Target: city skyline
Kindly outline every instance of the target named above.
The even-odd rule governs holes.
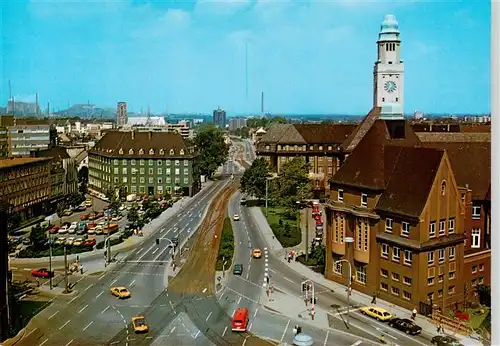
[[[150,105],[153,113],[173,112],[208,113],[219,105],[229,113],[260,112],[260,92],[266,93],[265,112],[303,114],[309,113],[364,114],[371,108],[377,34],[385,14],[394,14],[399,21],[402,41],[402,58],[405,63],[405,113],[417,110],[429,113],[490,113],[490,4],[468,1],[459,3],[385,2],[340,2],[204,1],[175,3],[153,2],[135,2],[61,3],[30,1],[3,4],[3,26],[8,34],[2,42],[3,73],[0,82],[0,103],[5,105],[9,95],[9,79],[12,84],[12,94],[17,101],[33,101],[38,91],[41,108],[49,102],[53,107],[65,109],[68,103],[82,103],[88,100],[95,104],[112,107],[119,101],[126,101],[130,110],[136,112]],[[246,96],[245,44],[248,48],[249,97]]]

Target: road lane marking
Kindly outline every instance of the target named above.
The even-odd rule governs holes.
[[[254,317],[255,319],[258,312],[259,309],[258,308],[255,310]]]
[[[327,331],[323,345],[326,346],[327,344],[329,334],[329,330],[327,330]]]
[[[39,346],[41,346],[45,344],[49,339],[48,338],[44,340]]]
[[[136,252],[136,254],[137,254],[141,253],[144,249],[143,248],[139,248]]]
[[[202,292],[203,293],[205,293],[207,290],[207,288],[204,288]]]
[[[93,285],[94,284],[90,284],[84,291],[86,291],[92,287]]]
[[[88,304],[86,305],[81,309],[80,309],[78,313],[80,314],[82,312],[88,307]]]
[[[147,253],[153,249],[156,245],[153,244],[150,248],[139,257],[138,260],[141,260]]]
[[[196,339],[200,333],[199,329],[198,331],[194,337]]]
[[[271,273],[276,273],[276,271],[272,269],[269,269],[269,271],[273,272]]]
[[[59,329],[60,330],[62,330],[66,325],[70,323],[70,320],[69,320],[63,324]]]
[[[293,285],[294,282],[290,279],[286,277],[283,277],[284,279],[292,283]]]
[[[250,323],[249,328],[248,326],[248,331],[250,331],[253,325],[253,323]]]
[[[95,321],[90,321],[92,322],[88,323],[88,325],[81,330],[84,331],[90,327],[90,324],[91,326],[94,322]]]
[[[397,340],[397,338],[391,335],[386,332],[381,328],[375,325],[372,325],[375,329],[381,333],[383,333],[383,334],[388,336],[389,337],[394,338],[392,339]]]
[[[111,286],[112,286],[116,283],[118,279],[115,279],[112,283],[111,281]]]
[[[73,341],[75,339],[73,339],[69,341],[65,346],[69,346]]]
[[[350,346],[357,346],[361,344],[362,342],[363,341],[359,340],[357,341]]]
[[[74,298],[69,301],[69,305],[70,304],[79,297],[77,296],[74,297]]]
[[[170,247],[165,247],[154,259],[155,262],[165,251],[170,249]]]
[[[103,278],[105,278],[103,277],[107,274],[106,273],[102,275],[101,275],[98,280],[101,280]]]
[[[242,297],[240,296],[238,300],[238,304],[237,302],[238,306],[241,302]]]
[[[135,279],[131,282],[130,282],[129,286],[132,286],[135,282],[136,280]]]
[[[222,337],[224,337],[227,331],[228,327],[226,326],[222,334]]]
[[[176,327],[175,325],[171,330],[170,333],[173,333],[175,331]]]
[[[100,313],[103,314],[108,310],[110,306],[109,305]]]
[[[96,298],[96,299],[100,297],[104,292],[103,290],[102,292],[97,295]]]
[[[234,309],[231,315],[233,317],[235,313],[236,309]]]
[[[55,315],[59,313],[59,310],[57,311],[51,315],[48,319],[48,320],[52,319]]]
[[[30,335],[39,328],[35,328],[29,332],[25,337],[26,338]]]
[[[207,322],[208,320],[212,314],[212,311],[210,311],[206,319]]]
[[[290,321],[289,319],[284,330],[282,336],[280,340],[280,342],[283,342],[283,340],[288,329],[290,322]]]
[[[154,255],[159,249],[160,248],[156,248],[152,253]]]

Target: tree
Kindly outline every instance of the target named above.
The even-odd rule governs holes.
[[[266,186],[266,181],[270,176],[270,168],[268,164],[264,158],[259,157],[253,161],[252,165],[245,171],[240,181],[241,187],[242,192],[248,194],[248,195],[257,197],[259,199],[265,198]]]
[[[198,161],[198,166],[200,174],[204,175],[208,178],[211,178],[216,170],[227,160],[229,152],[229,147],[225,142],[224,136],[222,131],[212,125],[207,125],[200,128],[194,140],[194,142],[200,154]]]
[[[491,287],[487,285],[481,284],[476,287],[476,291],[478,294],[480,303],[483,305],[490,307],[491,305]]]
[[[309,170],[309,164],[305,162],[304,158],[300,157],[296,157],[283,165],[277,179],[273,179],[272,192],[273,199],[280,205],[293,209],[297,209],[297,201],[302,201],[309,198],[311,193],[308,174]]]
[[[85,199],[84,195],[82,193],[78,192],[74,192],[70,194],[67,197],[66,202],[67,200],[67,205],[75,207],[82,203]]]
[[[128,221],[134,225],[137,225],[137,221],[139,220],[139,217],[136,204],[135,203],[129,211],[127,217]]]
[[[53,147],[58,146],[59,142],[59,138],[56,127],[53,125],[50,126],[49,135],[49,142],[51,147]]]
[[[78,172],[78,176],[79,190],[83,194],[87,192],[88,180],[88,168],[87,166],[83,166]]]
[[[29,238],[34,250],[39,251],[45,249],[47,240],[47,236],[46,231],[42,228],[40,224],[36,224],[38,225],[32,227]]]

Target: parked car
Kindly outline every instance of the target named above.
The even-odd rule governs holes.
[[[83,245],[86,246],[95,246],[96,244],[96,239],[94,238],[88,238],[88,239],[84,241]]]
[[[393,316],[391,313],[384,309],[376,306],[368,306],[360,308],[360,312],[365,315],[369,316],[376,319],[380,321],[387,321],[393,318]]]
[[[60,237],[56,240],[55,244],[58,245],[62,245],[66,243],[66,238],[62,237]]]
[[[439,336],[434,336],[431,340],[432,345],[443,346],[464,346],[457,339],[451,336],[447,336],[437,335]]]
[[[416,325],[413,321],[409,319],[394,318],[390,320],[389,319],[388,325],[406,333],[412,335],[416,335],[421,333],[422,329],[420,326]]]
[[[41,269],[32,270],[31,273],[32,276],[40,278],[49,278],[54,277],[54,273],[53,271],[49,271],[45,268],[41,268]]]
[[[66,234],[68,231],[68,227],[65,225],[63,225],[58,231],[59,234]]]
[[[51,234],[53,234],[58,233],[59,227],[57,226],[55,226],[53,227],[49,230],[50,235]]]
[[[65,211],[64,209],[63,216],[71,216],[73,213],[73,211],[69,209],[66,209]]]
[[[86,213],[88,214],[83,214],[80,216],[80,220],[83,221],[88,220],[90,216],[90,214]]]

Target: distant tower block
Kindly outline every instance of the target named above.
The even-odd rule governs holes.
[[[126,125],[128,119],[127,116],[127,103],[125,102],[118,102],[117,107],[117,126],[121,126]]]

